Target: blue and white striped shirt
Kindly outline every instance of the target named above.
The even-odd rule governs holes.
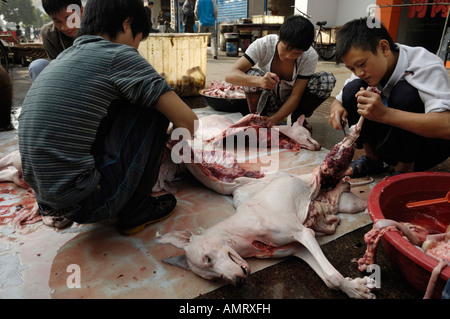
[[[83,199],[92,192],[100,177],[95,167],[94,158],[90,153],[100,122],[106,115],[111,102],[118,99],[146,107],[152,107],[160,96],[171,89],[167,83],[141,55],[131,46],[113,43],[101,37],[88,35],[79,37],[71,47],[64,51],[43,70],[31,87],[24,101],[19,119],[19,148],[21,155],[24,180],[33,188],[37,201],[58,209],[71,206]]]

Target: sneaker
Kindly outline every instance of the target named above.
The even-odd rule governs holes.
[[[124,235],[133,235],[143,230],[149,224],[160,221],[170,216],[174,211],[177,201],[175,196],[171,194],[167,194],[157,197],[153,197],[149,196],[146,201],[141,204],[142,209],[138,210],[133,214],[127,214],[125,213],[121,216],[119,216],[118,227],[119,232]]]

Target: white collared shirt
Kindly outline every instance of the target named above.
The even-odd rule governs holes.
[[[407,81],[409,84],[417,89],[425,107],[425,113],[434,112],[450,111],[450,81],[442,60],[436,55],[421,47],[412,47],[400,44],[396,44],[399,49],[399,56],[396,67],[391,77],[384,87],[376,86],[382,91],[382,95],[388,98],[393,87],[400,81]],[[345,85],[350,82],[359,78],[353,74],[350,78],[346,80]],[[342,101],[342,90],[335,99]]]

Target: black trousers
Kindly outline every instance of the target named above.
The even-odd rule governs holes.
[[[13,90],[12,83],[10,79],[9,75],[0,65],[0,103],[1,101],[0,108],[0,130],[5,129],[11,129],[11,113],[13,98]]]
[[[291,120],[294,124],[302,114],[306,117],[310,117],[317,108],[328,98],[329,98],[335,86],[336,80],[332,73],[324,71],[320,71],[312,75],[308,82],[306,89],[299,104],[291,115]],[[255,93],[262,92],[260,99],[260,103],[264,98],[264,109],[260,115],[265,116],[270,116],[278,111],[284,103],[274,91],[275,90],[264,90],[259,87],[255,87],[243,86],[245,93]],[[263,76],[266,74],[263,70],[256,68],[252,68],[247,71],[247,74],[254,76]],[[277,90],[281,89],[278,85]]]
[[[391,126],[372,121],[365,119],[360,136],[356,143],[359,149],[365,142],[372,146],[377,156],[389,165],[395,165],[399,162],[410,163],[415,162],[415,171],[422,171],[433,167],[446,160],[450,154],[450,141],[446,140],[427,138],[396,127]],[[424,113],[424,104],[420,97],[418,90],[405,81],[400,81],[393,88],[387,101],[388,107],[410,112],[419,113]],[[355,125],[361,116],[357,112],[357,101],[355,96],[361,87],[367,88],[368,84],[361,80],[357,79],[347,84],[343,90],[343,104],[348,113],[348,119],[349,125]]]
[[[125,103],[121,101],[114,101],[109,108],[107,116],[103,119],[97,132],[96,139],[90,150],[96,161],[96,169],[100,174],[100,180],[94,191],[83,200],[74,206],[63,209],[54,209],[41,204],[41,215],[62,216],[70,220],[81,224],[101,221],[117,215],[121,219],[139,212],[139,207],[151,193],[158,177],[162,156],[168,140],[167,130],[169,122],[162,114],[153,109]]]

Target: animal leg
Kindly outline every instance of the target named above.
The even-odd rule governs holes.
[[[22,167],[21,162],[20,154],[18,150],[16,150],[1,158],[0,159],[0,170],[5,168],[9,166],[13,166],[17,168],[20,171]]]
[[[336,289],[340,289],[350,297],[353,298],[359,298],[372,299],[376,297],[371,292],[371,288],[372,280],[368,277],[353,279],[343,277],[330,263],[323,253],[316,239],[312,230],[305,227],[305,228],[295,235],[295,238],[305,247],[308,252],[304,250],[300,250],[297,256],[305,260],[316,272],[320,276],[327,286]]]
[[[302,246],[298,248],[298,250],[293,255],[305,261],[315,272],[324,282],[327,286],[328,288],[337,290],[336,289],[338,288],[333,285],[327,280],[327,277],[323,269],[317,261],[308,250],[303,246]]]
[[[343,192],[340,197],[339,199],[338,206],[338,211],[342,213],[345,213],[352,214],[364,211],[367,207],[367,200],[364,200],[360,198],[351,192]]]
[[[49,227],[53,227],[59,229],[63,228],[72,224],[72,221],[69,220],[63,217],[46,216],[42,216],[42,218],[43,224],[44,224]]]
[[[23,179],[22,174],[22,165],[19,151],[17,150],[5,156],[0,159],[0,182],[12,182],[21,187],[25,188],[29,187]]]
[[[9,167],[2,168],[0,171],[0,182],[14,182],[14,180],[18,177],[15,177],[19,175],[19,171],[14,167],[8,166]]]

